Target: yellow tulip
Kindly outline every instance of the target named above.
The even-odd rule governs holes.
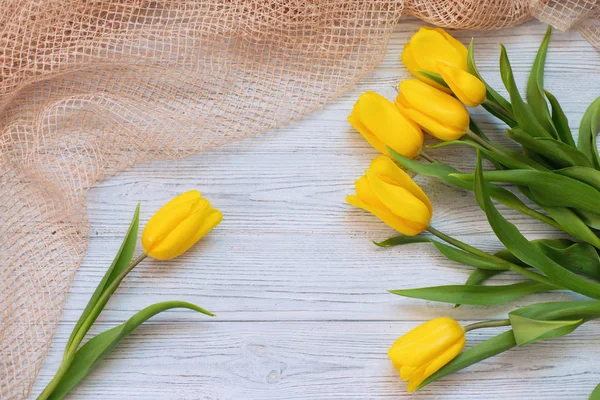
[[[475,107],[481,104],[485,100],[486,94],[486,88],[481,80],[467,72],[451,65],[439,62],[437,65],[439,73],[455,95],[466,105],[470,107]]]
[[[431,202],[419,186],[399,167],[390,159],[384,156],[378,156],[372,162],[367,173],[355,182],[356,190],[356,195],[347,196],[346,201],[350,204],[370,212],[394,229],[403,234],[413,236],[418,234],[428,228],[433,211]]]
[[[465,46],[442,29],[438,28],[422,27],[413,36],[405,46],[401,58],[404,64],[414,77],[428,84],[446,92],[451,93],[449,89],[421,75],[418,71],[424,71],[436,73],[441,73],[438,69],[438,63],[442,62],[447,65],[450,65],[464,71],[467,71],[467,59],[468,51]]]
[[[408,158],[414,158],[420,153],[423,142],[423,134],[418,125],[400,113],[393,103],[375,92],[369,91],[360,96],[348,118],[351,125],[376,149],[384,154],[389,155],[386,145],[398,153]]]
[[[469,115],[463,104],[455,98],[421,81],[414,79],[409,79],[400,83],[400,92],[397,97],[395,103],[400,112],[418,124],[426,131],[441,140],[446,141],[460,139],[466,132],[469,125]]]
[[[407,390],[411,392],[417,389],[422,382],[457,356],[465,346],[465,331],[458,322],[450,318],[437,318],[420,325],[395,341],[389,350],[388,355],[403,380],[408,382]]]
[[[221,222],[223,216],[219,210],[212,208],[208,200],[204,199],[198,191],[192,190],[176,197],[166,204],[157,212],[149,220],[142,234],[142,244],[145,252],[150,256],[159,260],[167,260],[178,256],[183,253]]]

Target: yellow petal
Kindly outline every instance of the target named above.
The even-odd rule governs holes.
[[[464,334],[457,340],[458,341],[432,361],[427,367],[424,373],[424,380],[430,376],[456,357],[463,349],[465,345],[466,339]]]
[[[426,132],[439,139],[445,141],[456,140],[461,138],[465,133],[465,131],[458,131],[441,124],[440,122],[418,111],[409,109],[402,110],[406,116],[412,119],[420,125]]]
[[[468,70],[466,59],[467,61],[468,54],[468,50],[466,46],[449,34],[442,28],[434,28],[435,31],[443,35],[446,40],[452,45],[461,56],[461,60],[464,60],[464,64],[455,66],[461,68],[466,71]]]
[[[427,229],[431,217],[431,213],[427,205],[407,190],[407,189],[388,182],[381,179],[372,171],[367,171],[367,175],[371,188],[379,200],[395,215],[407,221],[411,221],[423,230]]]
[[[464,330],[456,321],[450,318],[438,318],[427,322],[417,327],[395,341],[388,352],[388,357],[395,363],[416,367],[420,367],[429,363],[444,352],[451,347],[464,336]]]
[[[417,369],[416,367],[406,366],[402,366],[401,370],[400,368],[400,373],[401,379],[403,379],[405,381],[409,379],[410,377]]]
[[[408,158],[414,158],[420,153],[423,141],[423,135],[420,127],[402,115],[394,105],[388,100],[382,96],[374,92],[367,92],[362,94],[355,105],[352,113],[350,122],[363,136],[370,143],[378,150],[384,154],[388,154],[387,150],[384,146],[388,146],[400,154]]]
[[[148,254],[156,259],[163,260],[170,259],[178,256],[186,251],[214,227],[220,223],[222,219],[222,215],[220,211],[213,209],[207,201],[204,199],[202,206],[184,220],[161,242]]]
[[[422,189],[412,180],[410,176],[393,161],[390,158],[382,156],[378,156],[371,162],[369,170],[376,174],[383,180],[388,182],[388,183],[403,187],[420,200],[427,206],[430,212],[433,211],[431,202]]]
[[[182,194],[174,198],[158,210],[150,219],[146,225],[142,234],[142,244],[145,252],[149,254],[156,245],[164,240],[176,226],[188,216],[195,204],[203,199],[198,191],[193,190]]]
[[[401,92],[397,97],[395,104],[398,109],[406,116],[414,121],[431,134],[443,140],[452,140],[461,137],[467,130],[469,123],[469,115],[465,107],[455,98],[432,87],[416,79],[402,81],[400,85]]]
[[[419,73],[419,71],[426,71],[426,69],[420,66],[417,61],[414,57],[411,50],[410,42],[405,44],[403,52],[401,56],[401,60],[405,66],[414,77],[430,85],[448,93],[452,93],[450,89],[444,86],[443,86]]]
[[[353,111],[353,112],[348,118],[348,120],[353,127],[358,131],[369,144],[377,150],[382,153],[387,154],[387,150],[386,145],[382,142],[374,135],[364,126],[358,117],[357,112]]]
[[[406,390],[409,392],[415,391],[423,381],[432,375],[458,355],[464,347],[465,343],[465,337],[463,334],[456,342],[440,355],[432,360],[430,363],[422,366],[416,371],[409,376],[409,383]]]
[[[475,107],[481,104],[485,100],[486,94],[486,87],[478,78],[471,74],[448,64],[438,63],[438,69],[445,82],[449,85],[455,95],[465,104],[470,107]]]
[[[425,377],[424,376],[424,372],[426,368],[427,367],[423,366],[419,368],[414,372],[413,372],[409,378],[409,381],[407,386],[407,390],[408,392],[412,392],[416,390],[420,384],[424,381]]]
[[[421,68],[427,71],[437,72],[437,62],[441,61],[465,70],[467,69],[466,60],[467,54],[458,48],[456,40],[442,30],[436,29],[421,29],[410,39],[410,45],[413,56]]]
[[[395,215],[388,210],[375,207],[362,201],[358,196],[347,196],[346,201],[350,204],[369,212],[377,217],[389,226],[402,234],[410,236],[414,236],[424,231],[420,227],[409,221],[407,221]]]

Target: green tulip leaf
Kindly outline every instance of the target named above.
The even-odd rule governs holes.
[[[548,26],[545,36],[540,46],[529,76],[526,93],[528,104],[530,105],[532,112],[544,129],[550,133],[555,138],[559,137],[557,131],[551,118],[544,94],[543,89],[543,81],[544,69],[548,47],[552,30],[552,26]]]
[[[537,203],[541,205],[549,206],[568,207],[586,210],[593,212],[597,211],[600,203],[600,192],[593,187],[587,184],[560,174],[550,172],[529,170],[503,170],[501,171],[486,171],[483,176],[487,182],[495,182],[510,183],[528,187]],[[475,178],[474,174],[454,174],[453,176],[460,179],[472,182]]]
[[[83,379],[92,371],[96,364],[115,348],[122,340],[144,322],[158,313],[175,308],[187,308],[213,317],[213,314],[193,304],[180,301],[167,301],[165,302],[157,303],[143,309],[132,316],[129,320],[124,323],[95,336],[91,339],[76,352],[72,363],[69,367],[66,373],[50,396],[49,400],[57,400],[62,399]]]
[[[546,96],[551,105],[552,109],[552,120],[557,132],[559,139],[564,143],[574,148],[576,147],[569,125],[568,120],[560,104],[556,98],[548,91],[544,90]]]
[[[492,338],[471,347],[464,351],[443,367],[423,381],[418,388],[419,389],[431,383],[436,380],[444,377],[486,359],[506,351],[516,346],[515,338],[511,329]]]
[[[107,289],[110,284],[129,266],[136,247],[139,222],[139,213],[140,205],[138,204],[124,240],[111,265],[96,288],[75,326],[67,343],[65,353],[69,349],[71,344],[82,324],[92,311],[98,300]]]
[[[496,146],[501,152],[490,151],[477,142],[468,137],[464,137],[459,140],[455,140],[440,142],[427,147],[435,149],[456,145],[466,145],[480,150],[482,154],[489,160],[510,169],[534,169],[545,170],[545,167],[517,152]]]
[[[505,46],[501,45],[500,69],[503,82],[506,88],[509,93],[515,119],[519,126],[530,135],[536,137],[553,137],[540,123],[536,118],[530,106],[524,102],[518,90],[506,51]]]
[[[491,278],[506,271],[501,270],[494,270],[488,269],[476,268],[469,276],[465,284],[466,285],[476,286],[481,285]],[[454,308],[458,308],[461,304],[458,303],[454,305]]]
[[[476,199],[482,209],[486,214],[489,223],[498,238],[512,254],[525,263],[532,266],[543,274],[555,284],[592,298],[600,298],[600,284],[579,275],[561,266],[547,256],[521,234],[515,225],[506,220],[494,206],[488,194],[484,181],[484,175],[481,164],[481,157],[478,152],[474,190]],[[492,171],[496,172],[506,172],[504,171]]]
[[[440,74],[427,71],[418,71],[419,74],[435,82],[444,87],[449,88],[448,84],[446,83]]]
[[[593,168],[578,166],[575,166],[566,168],[553,171],[558,174],[562,175],[578,180],[587,184],[595,188],[600,191],[600,171]]]
[[[585,210],[575,210],[575,211],[581,218],[584,223],[588,226],[594,229],[599,230],[600,230],[600,214],[593,212],[592,212]]]
[[[583,323],[584,319],[560,321],[551,321],[532,319],[515,314],[509,313],[509,318],[514,334],[516,342],[518,346],[523,346],[540,340],[549,339],[569,334]]]
[[[600,131],[600,96],[594,101],[593,101],[584,114],[581,121],[579,131],[579,136],[577,145],[578,149],[589,157],[593,162],[595,168],[600,170],[600,157],[596,142],[596,136]]]
[[[491,258],[487,258],[470,253],[467,252],[441,242],[422,236],[408,236],[400,235],[388,239],[382,242],[374,242],[377,246],[384,247],[389,247],[408,244],[417,243],[429,242],[435,246],[440,253],[449,259],[458,263],[478,268],[494,270],[507,270],[511,267],[508,264]]]
[[[519,128],[516,128],[506,131],[507,136],[513,140],[519,143],[523,146],[541,155],[546,159],[550,161],[555,168],[564,168],[574,166],[592,167],[592,164],[587,155],[574,148],[567,144],[552,138],[546,138],[532,137]]]
[[[592,245],[598,249],[600,249],[600,239],[578,215],[571,209],[563,207],[553,207],[541,205],[544,211],[554,220],[559,224],[562,230],[568,233],[577,239],[583,241]]]
[[[509,113],[512,111],[512,107],[510,103],[490,86],[487,83],[483,78],[479,72],[476,65],[474,57],[474,40],[472,39],[469,46],[468,51],[467,62],[468,72],[476,77],[485,85],[486,89],[486,98],[491,102],[498,106],[502,110]],[[500,110],[496,111],[500,113]]]
[[[588,400],[600,400],[600,385],[599,383],[591,394]]]
[[[413,236],[399,235],[390,238],[386,240],[379,242],[373,241],[374,244],[380,247],[391,247],[401,245],[417,243],[426,243],[431,242],[429,238],[421,236]]]
[[[580,275],[584,275],[600,281],[600,257],[594,247],[589,244],[576,242],[569,239],[538,239],[530,242],[534,245],[547,256],[565,268]],[[507,261],[514,264],[525,267],[531,267],[515,257],[508,249],[504,249],[495,253],[494,255]]]
[[[502,304],[518,299],[525,296],[537,293],[541,293],[553,290],[558,290],[556,286],[546,284],[534,281],[526,281],[513,284],[495,286],[463,285],[452,285],[410,289],[389,290],[390,293],[406,297],[448,303],[487,306]]]

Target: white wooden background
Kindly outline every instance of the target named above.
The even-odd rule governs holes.
[[[142,201],[141,226],[164,203],[181,192],[197,188],[224,213],[224,222],[186,255],[168,262],[145,262],[132,272],[107,306],[94,332],[114,326],[148,304],[176,298],[196,303],[218,314],[212,319],[190,311],[172,311],[158,316],[129,336],[73,393],[72,398],[83,399],[478,399],[585,399],[600,380],[598,323],[590,323],[569,336],[506,352],[409,395],[385,354],[395,339],[426,319],[446,315],[467,322],[504,316],[510,309],[532,302],[567,298],[567,294],[534,295],[505,306],[485,307],[464,306],[454,311],[449,305],[406,299],[387,293],[386,289],[462,283],[470,270],[446,260],[425,243],[391,249],[378,249],[369,240],[387,238],[395,233],[370,215],[344,203],[344,197],[353,191],[353,183],[376,154],[345,119],[360,92],[371,89],[393,98],[395,84],[408,75],[398,59],[404,44],[421,24],[405,18],[393,35],[385,60],[352,91],[323,109],[283,128],[185,159],[141,164],[99,184],[88,196],[91,231],[89,250],[72,287],[54,343],[33,391],[36,395],[55,372],[70,330],[119,246],[137,201]],[[554,34],[548,57],[546,86],[560,99],[574,129],[585,108],[600,92],[600,55],[575,32]],[[433,226],[488,251],[500,247],[470,193],[462,192],[433,180],[418,178],[434,204]],[[475,35],[478,65],[494,88],[502,87],[497,70],[500,41],[506,45],[521,88],[545,29],[541,23],[531,22],[516,28],[494,32],[455,32],[464,43]],[[505,213],[530,239],[553,234],[549,228],[509,210]],[[469,150],[447,149],[430,152],[459,168],[472,168],[474,156]],[[498,140],[503,140],[500,128],[480,112],[481,125]],[[468,345],[479,342],[501,331],[492,329],[468,333]]]

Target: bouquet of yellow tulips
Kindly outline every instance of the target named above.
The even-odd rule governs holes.
[[[389,291],[397,295],[447,303],[485,306],[506,303],[530,294],[558,290],[568,290],[586,296],[589,300],[532,304],[512,311],[502,320],[483,321],[464,327],[451,318],[438,318],[421,325],[397,340],[387,353],[403,380],[408,380],[408,391],[416,390],[442,377],[514,347],[566,335],[584,323],[600,317],[600,239],[596,230],[600,229],[600,159],[595,138],[600,129],[600,97],[591,104],[581,119],[577,141],[573,137],[564,113],[557,99],[543,87],[544,66],[551,33],[549,28],[541,44],[528,80],[525,100],[518,91],[505,48],[501,46],[500,73],[509,98],[504,98],[483,80],[475,65],[473,40],[468,48],[441,29],[424,27],[414,35],[404,49],[402,61],[415,78],[400,82],[398,95],[394,103],[373,92],[362,94],[348,120],[369,143],[383,154],[373,160],[367,174],[356,181],[356,194],[346,198],[349,203],[372,213],[402,234],[375,244],[385,247],[422,242],[431,243],[446,258],[474,268],[465,284]],[[430,225],[433,207],[427,196],[401,167],[473,192],[491,227],[506,249],[490,254],[442,233]],[[423,130],[442,141],[431,148],[460,145],[473,147],[478,155],[475,171],[463,172],[438,161],[423,151]],[[569,238],[528,241],[496,208],[492,199],[568,234]],[[466,107],[480,106],[507,125],[506,134],[520,150],[507,148],[491,141],[470,117]],[[467,331],[498,326],[510,327],[504,333],[464,350]],[[517,272],[524,279],[508,285],[485,285],[489,279],[507,271]],[[495,169],[483,172],[481,158],[486,158]],[[590,398],[600,399],[600,384]],[[419,236],[426,230],[433,236]],[[414,161],[419,155],[427,162]]]
[[[62,399],[83,379],[87,376],[100,360],[141,324],[158,313],[175,308],[187,308],[211,316],[215,315],[198,306],[184,301],[167,301],[151,305],[138,312],[125,322],[95,336],[80,347],[82,341],[119,285],[129,272],[148,256],[158,260],[166,260],[174,258],[184,253],[222,221],[222,212],[211,207],[209,201],[202,197],[198,191],[192,190],[176,197],[160,209],[148,222],[142,234],[143,251],[139,256],[132,260],[137,241],[139,221],[139,205],[135,211],[134,216],[124,240],[112,264],[106,272],[76,324],[66,345],[62,362],[57,373],[39,396],[38,400],[50,399],[55,400]]]

